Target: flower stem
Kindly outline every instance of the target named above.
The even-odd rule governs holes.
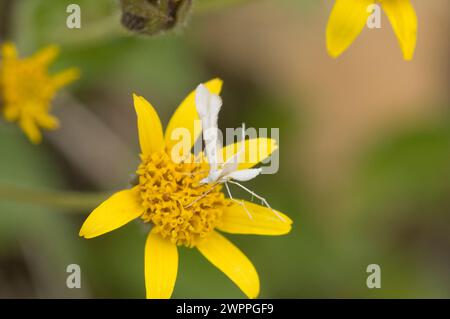
[[[49,207],[63,209],[69,212],[75,212],[88,213],[97,206],[110,195],[107,193],[88,193],[64,191],[44,190],[39,190],[17,186],[0,184],[0,202],[10,202],[23,203]]]

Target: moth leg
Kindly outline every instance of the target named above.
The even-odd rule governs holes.
[[[250,219],[254,219],[253,218],[250,212],[245,205],[245,204],[242,199],[242,201],[241,201],[234,199],[232,195],[227,182],[224,182],[225,185],[230,199],[231,200],[236,203],[242,206],[243,208],[246,212]]]
[[[182,175],[190,176],[191,177],[201,174],[205,174],[209,172],[210,171],[204,170],[200,171],[190,172],[181,172]]]
[[[219,183],[215,183],[217,184],[212,185],[210,189],[209,189],[190,203],[188,205],[184,206],[184,208],[188,208],[192,206],[194,204],[208,195]]]
[[[258,199],[276,215],[281,221],[286,222],[286,220],[276,211],[270,206],[266,199],[257,194],[244,186],[237,182],[233,181],[230,180],[229,182],[238,186],[250,194]]]

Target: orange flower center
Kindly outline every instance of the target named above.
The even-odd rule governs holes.
[[[142,202],[145,211],[141,218],[146,222],[151,222],[157,232],[177,245],[184,245],[188,247],[193,247],[210,233],[219,225],[225,201],[224,195],[221,190],[221,186],[203,185],[198,182],[207,175],[208,165],[203,163],[174,163],[166,152],[160,152],[144,157],[137,171]]]

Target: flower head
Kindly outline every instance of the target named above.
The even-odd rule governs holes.
[[[414,54],[417,38],[417,17],[414,9],[409,0],[336,0],[335,4],[330,16],[326,32],[327,47],[329,54],[333,57],[338,57],[348,48],[361,32],[365,26],[370,15],[373,5],[379,3],[383,8],[389,19],[400,44],[403,54],[405,60],[412,60]]]
[[[91,238],[101,235],[120,227],[139,217],[145,222],[151,224],[152,228],[148,236],[145,248],[145,275],[147,298],[169,298],[173,291],[177,275],[178,263],[178,247],[183,246],[197,249],[214,265],[222,271],[250,298],[255,298],[259,293],[259,280],[256,270],[244,254],[217,231],[239,234],[280,235],[290,232],[292,222],[288,217],[277,211],[283,220],[277,217],[271,209],[249,202],[244,202],[246,208],[223,195],[220,185],[213,186],[199,183],[207,174],[209,166],[205,160],[193,161],[194,155],[190,155],[182,161],[174,161],[171,155],[177,143],[172,137],[174,131],[181,128],[190,132],[189,148],[193,146],[201,131],[197,133],[194,123],[199,120],[195,105],[195,90],[181,104],[170,121],[164,135],[160,120],[152,105],[142,97],[134,95],[134,105],[137,113],[139,137],[141,149],[141,163],[137,170],[138,182],[133,188],[118,192],[104,202],[91,213],[84,223],[80,231],[80,236]],[[238,164],[242,168],[250,168],[270,156],[277,147],[274,140],[263,138],[246,140],[246,145],[265,143],[266,147],[258,152],[256,163],[245,162]],[[222,86],[222,80],[214,79],[204,84],[212,93],[219,94]],[[221,151],[224,156],[234,156],[241,148],[238,143],[223,148]],[[251,211],[252,219],[247,214],[247,210]],[[246,147],[244,152],[252,148]]]
[[[51,107],[51,102],[59,89],[75,80],[79,77],[79,69],[72,68],[53,75],[48,75],[48,65],[58,56],[58,48],[55,46],[50,46],[27,58],[19,58],[15,45],[11,43],[4,43],[1,48],[0,73],[0,105],[4,118],[8,121],[17,123],[32,143],[38,143],[43,139],[39,128],[43,128],[49,130],[57,129],[59,125],[58,119],[49,114]]]

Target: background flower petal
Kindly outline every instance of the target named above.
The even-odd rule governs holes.
[[[258,296],[260,287],[259,278],[255,268],[249,260],[240,250],[224,237],[217,232],[213,232],[211,235],[197,246],[198,250],[215,266],[219,269],[233,281],[249,298],[255,298]]]
[[[43,49],[42,49],[36,53],[30,58],[35,61],[35,63],[39,64],[45,67],[46,67],[54,61],[58,56],[60,52],[60,50],[58,46],[54,45],[50,45]]]
[[[225,232],[237,234],[273,235],[281,235],[289,233],[291,229],[292,221],[289,217],[277,211],[277,212],[284,220],[282,220],[270,209],[254,203],[243,201],[247,210],[251,213],[252,218],[249,217],[243,206],[233,201],[229,201],[231,204],[224,209],[222,217],[222,225],[218,229]]]
[[[336,0],[335,4],[330,15],[326,31],[326,38],[327,50],[332,57],[337,57],[343,53],[353,42],[361,32],[365,26],[370,13],[367,12],[368,6],[375,2],[372,0]]]
[[[159,234],[152,230],[148,236],[145,247],[145,278],[147,297],[149,299],[166,299],[171,297],[176,281],[178,266],[178,253],[177,246],[168,240],[162,238]]]
[[[399,41],[403,54],[405,60],[412,60],[416,46],[418,23],[415,11],[409,0],[390,0],[388,1],[381,1],[382,5],[391,23],[395,33]]]
[[[23,115],[25,116],[22,116],[19,122],[20,127],[28,138],[33,144],[38,144],[42,142],[42,135],[38,127],[32,117],[28,115]]]
[[[162,126],[161,122],[157,113],[151,104],[144,98],[135,94],[133,96],[134,100],[134,104],[137,115],[138,121],[138,125],[139,139],[142,155],[148,155],[154,152],[160,151],[164,149],[164,143]]]
[[[105,201],[90,214],[84,223],[80,231],[79,236],[87,238],[92,238],[106,233],[116,229],[126,224],[132,220],[142,215],[143,209],[140,204],[139,190],[136,186],[135,188],[118,192]]]
[[[81,73],[79,69],[77,68],[72,68],[65,70],[53,75],[51,81],[53,86],[57,89],[59,89],[67,85],[80,78]]]
[[[2,58],[5,59],[16,59],[18,56],[17,49],[14,43],[10,42],[4,42],[6,43],[2,44],[1,49]]]

